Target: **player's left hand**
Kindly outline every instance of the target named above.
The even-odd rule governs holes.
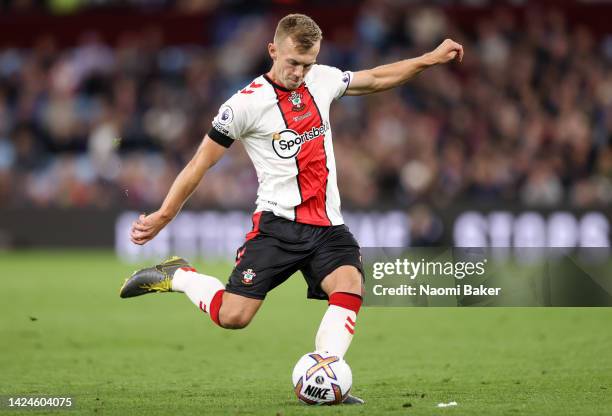
[[[149,215],[141,214],[138,219],[132,225],[130,236],[131,241],[135,244],[142,245],[146,243],[152,239],[163,229],[167,222],[158,211]]]
[[[443,64],[456,59],[461,63],[464,53],[462,45],[450,39],[445,39],[436,49],[431,52],[432,57],[433,56],[436,63]]]

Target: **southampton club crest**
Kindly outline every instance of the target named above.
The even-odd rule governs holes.
[[[245,271],[242,272],[243,277],[242,280],[243,284],[247,285],[251,285],[253,283],[253,279],[256,277],[256,273],[251,269],[250,268]]]
[[[302,102],[302,94],[298,92],[294,91],[292,91],[290,97],[289,95],[288,99],[292,104],[292,111],[297,112],[304,110],[305,106]]]

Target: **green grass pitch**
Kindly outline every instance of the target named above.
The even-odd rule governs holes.
[[[120,284],[138,265],[121,264],[110,252],[55,252],[0,253],[0,395],[74,396],[75,410],[46,412],[50,414],[145,415],[193,414],[210,415],[353,415],[600,415],[612,413],[612,308],[577,309],[515,308],[364,308],[360,314],[355,338],[346,358],[354,374],[353,392],[368,401],[365,406],[309,407],[298,404],[292,392],[290,376],[293,365],[301,355],[314,349],[314,336],[327,304],[305,299],[305,284],[299,274],[271,293],[253,323],[244,330],[230,331],[217,328],[181,294],[157,294],[124,300],[117,297]],[[194,265],[206,273],[226,278],[231,266],[198,262]],[[46,411],[14,411],[0,408],[2,414],[42,414]],[[437,403],[456,401],[457,407],[438,409]]]

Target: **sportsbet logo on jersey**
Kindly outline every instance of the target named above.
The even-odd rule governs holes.
[[[272,135],[272,146],[276,154],[283,159],[288,159],[297,155],[304,143],[322,136],[331,128],[328,121],[319,126],[306,131],[300,135],[295,131],[291,129],[286,129]]]

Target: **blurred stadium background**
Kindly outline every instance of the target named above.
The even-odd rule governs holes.
[[[188,203],[187,211],[149,251],[129,247],[125,232],[135,215],[158,207],[172,181],[208,130],[221,102],[271,65],[265,48],[278,18],[297,9],[313,16],[323,28],[325,38],[319,62],[354,71],[426,52],[447,36],[463,43],[466,53],[464,63],[432,69],[400,89],[361,98],[346,97],[334,105],[332,116],[341,195],[348,223],[364,246],[404,245],[609,246],[612,193],[612,39],[606,17],[612,13],[612,4],[594,1],[339,1],[330,6],[326,1],[103,0],[0,1],[0,246],[8,248],[46,246],[77,247],[116,247],[121,256],[162,255],[182,248],[186,253],[231,255],[248,230],[257,190],[256,174],[241,146],[233,146],[228,154],[210,173]]]

